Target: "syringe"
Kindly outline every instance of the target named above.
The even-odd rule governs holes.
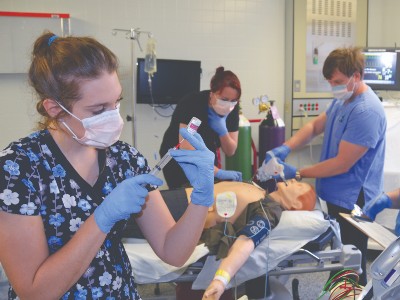
[[[155,175],[157,175],[172,158],[172,157],[168,151],[155,166],[150,172],[150,174]],[[187,129],[189,133],[193,135],[198,129],[202,121],[195,117],[192,117],[192,118],[187,126]],[[172,149],[174,150],[178,149],[183,141],[185,140],[183,139]]]

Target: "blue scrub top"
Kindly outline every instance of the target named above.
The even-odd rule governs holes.
[[[324,178],[320,178],[316,180],[316,189],[319,196],[324,200],[330,203],[350,210],[353,209],[361,189],[364,189],[365,204],[373,200],[380,195],[383,190],[383,173],[385,149],[386,118],[382,104],[376,94],[368,87],[367,91],[355,97],[352,102],[345,104],[342,100],[334,99],[331,105],[326,112],[327,117],[321,154],[320,161],[324,161],[337,156],[340,143],[342,140],[368,148],[367,152],[355,163],[348,172],[335,176]]]

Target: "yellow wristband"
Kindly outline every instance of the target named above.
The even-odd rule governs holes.
[[[231,278],[228,272],[225,271],[221,269],[218,269],[215,274],[214,279],[215,279],[219,280],[223,282],[226,287],[228,283],[229,283]]]

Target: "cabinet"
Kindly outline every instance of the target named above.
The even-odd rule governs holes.
[[[285,52],[286,61],[285,72],[285,113],[286,137],[289,137],[307,121],[325,111],[332,99],[330,88],[322,74],[322,66],[328,54],[337,47],[350,46],[366,47],[367,42],[368,0],[286,0],[286,15],[287,25],[286,29]]]

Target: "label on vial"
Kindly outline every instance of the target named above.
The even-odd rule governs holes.
[[[193,117],[189,123],[187,127],[187,129],[189,132],[189,133],[193,135],[196,131],[197,132],[199,125],[200,127],[201,122],[202,121],[195,117]]]
[[[216,197],[216,207],[218,215],[222,217],[227,218],[231,217],[234,213],[236,209],[237,203],[237,198],[235,193],[230,191],[225,192],[217,194]]]

